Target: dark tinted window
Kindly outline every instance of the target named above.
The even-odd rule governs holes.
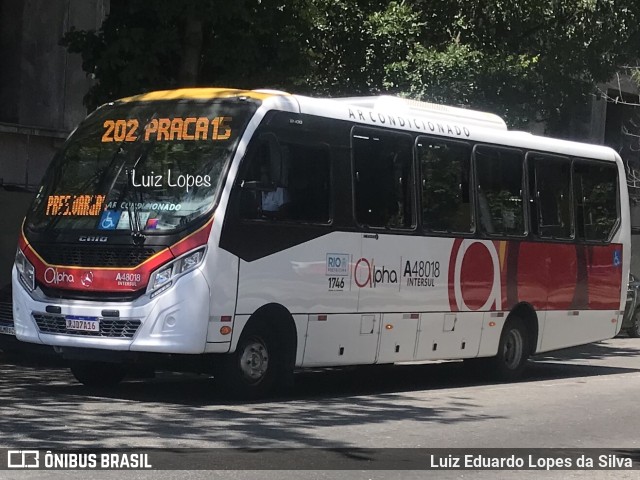
[[[424,137],[420,137],[417,143],[417,157],[421,168],[422,220],[425,229],[433,231],[448,232],[472,232],[472,215],[470,189],[470,164],[471,148],[468,144],[453,142],[446,142]]]
[[[523,164],[521,152],[516,150],[481,146],[477,146],[475,152],[479,223],[483,231],[489,234],[522,236],[525,232],[524,207],[522,184],[523,184]]]
[[[401,228],[410,228],[414,226],[412,186],[413,181],[412,168],[412,142],[410,136],[355,128],[352,140],[353,144],[355,205],[356,219],[359,224],[372,227]]]
[[[246,218],[260,218],[299,222],[328,223],[330,219],[330,173],[329,148],[324,144],[299,144],[280,141],[272,134],[265,134],[256,140],[249,150],[248,157],[248,165],[242,181],[241,206],[241,217]]]
[[[609,239],[618,220],[617,201],[617,169],[615,165],[607,165],[577,160],[574,164],[573,180],[574,184],[574,194],[576,206],[576,227],[578,236],[586,240],[605,241]]]
[[[532,185],[530,196],[533,200],[531,220],[533,230],[541,237],[568,239],[573,237],[572,203],[571,194],[571,164],[569,158],[538,154],[528,154],[531,176],[530,180]]]

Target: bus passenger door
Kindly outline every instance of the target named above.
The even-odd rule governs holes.
[[[355,128],[352,135],[352,142],[354,175],[355,219],[362,233],[362,252],[354,267],[354,282],[359,291],[358,310],[361,314],[380,313],[384,324],[381,331],[377,363],[387,363],[412,359],[415,348],[418,320],[411,312],[416,312],[416,300],[420,295],[417,290],[402,288],[402,259],[415,254],[414,249],[421,243],[414,234],[416,223],[413,157],[413,140],[409,135],[368,128]]]

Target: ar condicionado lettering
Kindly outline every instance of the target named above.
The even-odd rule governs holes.
[[[229,139],[232,133],[230,125],[232,117],[221,116],[210,119],[206,117],[164,118],[151,119],[144,129],[143,137],[144,141],[170,141],[193,140],[208,140],[221,141]],[[138,140],[139,121],[135,119],[120,119],[116,120],[106,120],[103,125],[105,130],[102,137],[102,142],[132,142]]]

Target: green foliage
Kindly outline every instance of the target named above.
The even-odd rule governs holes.
[[[635,0],[502,0],[491,2],[476,0],[290,0],[239,0],[231,3],[218,0],[188,0],[182,3],[165,0],[111,0],[111,13],[98,32],[70,31],[62,40],[72,52],[82,53],[84,69],[98,80],[85,101],[91,107],[110,99],[147,90],[180,86],[187,50],[195,48],[199,64],[197,84],[281,88],[311,94],[348,95],[389,93],[492,111],[506,118],[511,125],[522,127],[532,121],[545,121],[555,133],[566,127],[598,82],[607,81],[620,65],[635,59],[640,32],[640,4]],[[195,19],[201,28],[202,41],[194,47],[186,40]]]
[[[181,32],[180,15],[184,13],[175,5],[179,2],[138,0],[127,2],[115,0],[111,2],[111,13],[106,19],[98,32],[72,30],[63,36],[62,44],[68,47],[69,51],[82,54],[84,70],[98,80],[85,97],[85,102],[90,109],[104,102],[150,89],[171,87],[177,85],[177,74],[181,50]]]
[[[532,121],[545,121],[553,132],[562,133],[598,83],[607,81],[621,64],[635,58],[640,25],[640,5],[632,0],[543,0],[486,2],[477,0],[380,2],[371,4],[355,0],[342,0],[338,2],[326,2],[322,11],[327,12],[315,38],[320,57],[311,82],[319,91],[342,94],[388,92],[421,99],[493,111],[504,117],[513,126],[522,127]]]
[[[187,0],[180,2],[169,0],[111,0],[110,13],[97,32],[71,30],[64,35],[61,42],[70,52],[82,54],[83,69],[98,81],[85,96],[85,104],[91,109],[110,100],[147,91],[184,86],[181,73],[187,48],[196,48],[195,56],[199,61],[196,84],[200,86],[231,86],[245,88],[290,86],[298,71],[304,70],[306,60],[303,35],[306,30],[298,25],[307,22],[303,0],[290,1],[285,4],[276,0],[237,0],[233,2],[218,0]],[[195,47],[188,37],[191,32],[187,27],[193,21],[201,36]]]

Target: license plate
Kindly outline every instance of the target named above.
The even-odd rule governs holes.
[[[100,332],[100,324],[99,320],[95,317],[74,316],[66,316],[66,329],[70,330],[92,332]]]
[[[0,325],[0,334],[13,335],[15,335],[15,331],[14,327],[10,326]]]

